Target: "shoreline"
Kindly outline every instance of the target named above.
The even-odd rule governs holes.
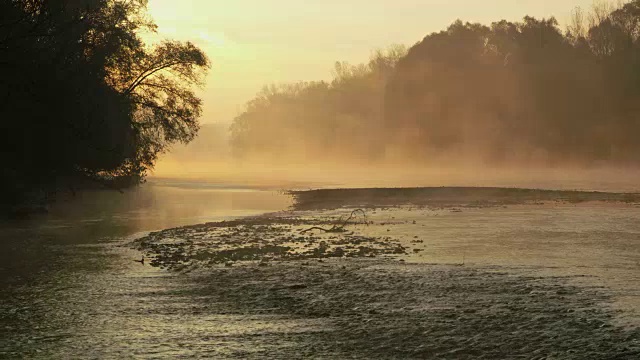
[[[372,207],[409,205],[439,207],[452,207],[456,206],[477,207],[528,204],[547,202],[573,203],[596,202],[604,202],[634,204],[640,204],[640,192],[612,192],[515,188],[493,187],[444,187],[435,187],[397,188],[323,189],[300,191],[288,191],[294,199],[293,208],[297,210],[309,210],[332,209],[351,206]]]

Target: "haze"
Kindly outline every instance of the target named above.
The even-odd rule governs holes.
[[[277,0],[271,1],[251,0],[225,1],[193,0],[189,1],[149,0],[149,12],[158,25],[159,34],[172,38],[194,41],[208,53],[214,64],[203,93],[204,109],[203,123],[230,123],[246,102],[266,84],[311,80],[329,79],[334,61],[365,62],[372,50],[398,43],[411,46],[429,33],[442,30],[457,19],[472,22],[489,23],[498,19],[521,20],[524,15],[539,17],[556,16],[561,23],[566,22],[575,6],[589,8],[595,0],[498,0],[484,1],[462,0],[383,0],[311,1]]]
[[[306,3],[285,0],[268,2],[248,0],[229,2],[150,0],[149,9],[161,36],[193,41],[208,53],[214,65],[200,94],[204,102],[203,127],[197,140],[186,146],[177,146],[160,160],[152,176],[190,178],[268,185],[342,186],[423,185],[493,185],[601,188],[613,168],[627,175],[636,151],[625,137],[632,130],[625,125],[607,130],[608,137],[599,136],[604,122],[619,115],[617,111],[594,116],[593,125],[572,125],[594,113],[587,106],[577,110],[569,103],[589,103],[607,87],[622,87],[613,80],[601,81],[592,69],[585,69],[584,76],[590,83],[575,86],[596,89],[591,93],[562,100],[562,105],[540,98],[558,87],[549,83],[538,90],[533,82],[546,77],[533,75],[520,68],[497,75],[480,66],[460,78],[430,78],[443,99],[456,99],[447,111],[440,99],[427,106],[422,96],[432,90],[424,89],[419,101],[402,98],[409,83],[397,80],[396,62],[405,55],[402,45],[409,49],[424,38],[449,28],[456,20],[488,26],[501,20],[520,24],[526,15],[538,20],[555,18],[559,23],[538,25],[563,35],[572,24],[572,12],[577,8],[615,10],[614,1],[595,3],[591,0],[521,1],[329,1]],[[594,53],[591,60],[568,57],[562,69],[546,67],[538,70],[548,73],[550,82],[556,80],[555,72],[573,71],[576,62],[589,63],[601,55]],[[498,50],[493,60],[499,66],[517,63],[508,47]],[[438,72],[449,74],[468,70],[469,64],[448,64]],[[478,83],[476,94],[491,93],[481,100],[466,92],[473,77]],[[407,64],[404,78],[419,78],[424,75]],[[510,119],[528,117],[517,134]],[[295,99],[297,110],[276,100],[284,97]],[[579,52],[579,38],[568,36],[565,41]],[[628,189],[633,182],[630,177],[623,185],[604,186],[609,189]],[[267,99],[268,105],[250,110],[256,99]],[[556,118],[571,119],[569,124],[552,128]],[[361,109],[346,109],[338,103],[361,103]],[[609,92],[603,103],[617,104],[617,96]],[[410,55],[404,62],[434,61]],[[355,85],[361,77],[369,85],[354,91]],[[583,12],[585,26],[595,25],[587,12]],[[399,90],[390,92],[388,81],[400,84]],[[390,69],[377,68],[379,62],[390,62]],[[440,125],[454,120],[455,126],[449,130]],[[307,95],[318,91],[334,95]],[[411,109],[408,116],[399,110],[404,108]],[[356,97],[370,89],[375,89],[361,98]],[[557,133],[556,139],[542,133]],[[425,110],[431,120],[417,120],[424,118]],[[251,129],[238,130],[249,123]],[[465,57],[453,52],[454,59]],[[603,69],[602,78],[611,75]],[[452,82],[459,90],[449,89]],[[497,98],[501,104],[489,103]],[[567,78],[567,84],[577,83]]]

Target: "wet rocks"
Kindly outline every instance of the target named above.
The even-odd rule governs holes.
[[[286,261],[311,259],[376,257],[382,255],[399,255],[406,254],[408,250],[391,237],[362,236],[353,231],[337,233],[300,234],[300,230],[313,226],[331,224],[331,219],[311,216],[299,217],[271,217],[258,217],[196,225],[153,232],[134,242],[134,247],[145,252],[152,260],[151,265],[172,269],[180,269],[197,264],[209,266],[221,264],[228,266],[237,262],[258,262],[258,266],[267,266],[266,261]]]

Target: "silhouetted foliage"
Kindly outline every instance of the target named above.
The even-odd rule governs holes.
[[[176,141],[189,142],[197,133],[201,102],[189,88],[200,83],[209,63],[204,53],[192,44],[166,41],[154,47],[147,46],[140,37],[141,31],[155,31],[155,26],[145,15],[147,0],[13,0],[0,2],[0,172],[4,185],[0,192],[6,200],[4,205],[21,202],[28,193],[52,191],[63,186],[77,186],[88,179],[118,186],[140,182],[161,152]]]

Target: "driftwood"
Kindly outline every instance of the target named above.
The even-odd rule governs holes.
[[[362,213],[364,219],[364,223],[368,225],[366,218],[366,214],[364,210],[360,209],[357,209],[352,211],[348,217],[344,221],[342,220],[344,216],[341,216],[335,224],[330,228],[326,229],[318,226],[314,226],[307,229],[301,231],[301,233],[305,233],[309,231],[316,230],[320,230],[326,233],[339,233],[347,231],[343,228],[347,225],[350,220],[354,217],[356,213]]]

